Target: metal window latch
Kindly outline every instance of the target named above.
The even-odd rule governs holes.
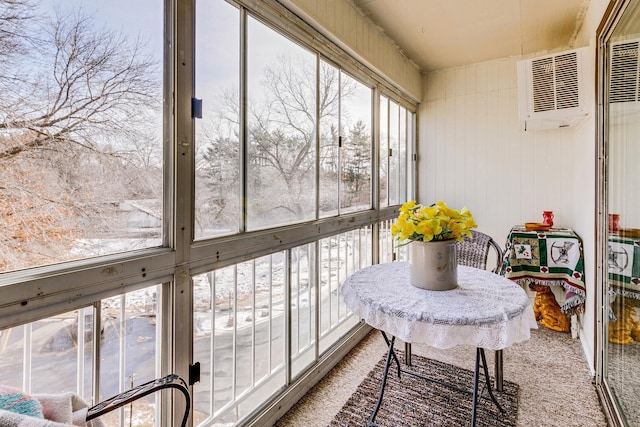
[[[196,383],[196,382],[200,382],[200,362],[196,362],[193,364],[189,365],[189,377],[188,381],[189,385],[192,385]]]
[[[192,98],[192,118],[196,118],[201,119],[202,117],[202,99]]]
[[[342,136],[339,136],[338,139],[338,147],[341,148],[342,146]]]
[[[392,157],[392,150],[393,152],[392,148],[389,148],[388,151],[388,156],[391,157]]]

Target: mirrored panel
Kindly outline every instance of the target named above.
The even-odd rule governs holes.
[[[607,220],[607,271],[605,306],[605,330],[606,353],[603,374],[613,401],[625,425],[640,425],[640,406],[636,398],[640,393],[640,305],[640,195],[637,191],[640,178],[635,171],[636,160],[640,158],[640,141],[639,58],[638,51],[640,44],[640,0],[629,1],[606,43],[605,93],[607,97],[606,127],[604,132],[607,152],[606,177],[608,184],[606,188]]]

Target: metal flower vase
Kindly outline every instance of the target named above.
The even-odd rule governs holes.
[[[457,280],[456,239],[451,240],[435,241],[426,242],[414,241],[409,246],[410,280],[411,284],[422,289],[442,291],[456,288]]]

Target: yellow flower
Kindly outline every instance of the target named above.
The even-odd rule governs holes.
[[[464,207],[459,211],[448,207],[445,202],[439,201],[429,207],[418,204],[414,199],[405,203],[400,207],[397,221],[391,227],[392,236],[402,244],[418,241],[446,240],[455,239],[461,241],[464,236],[471,236],[470,230],[477,227],[469,208]]]
[[[414,199],[403,204],[400,209],[400,213],[404,213],[405,214],[416,205],[416,201]]]
[[[440,234],[442,231],[442,227],[437,219],[427,219],[418,223],[415,228],[416,233],[423,236],[422,241],[429,241],[433,240],[434,236]]]

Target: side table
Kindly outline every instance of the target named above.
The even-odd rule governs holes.
[[[560,309],[566,314],[573,314],[583,312],[586,298],[586,289],[584,279],[584,263],[582,242],[579,236],[572,230],[568,228],[552,228],[548,231],[529,231],[523,226],[513,226],[509,234],[505,246],[501,275],[521,285],[526,286],[532,283],[548,286],[562,286],[566,292],[565,300]]]

